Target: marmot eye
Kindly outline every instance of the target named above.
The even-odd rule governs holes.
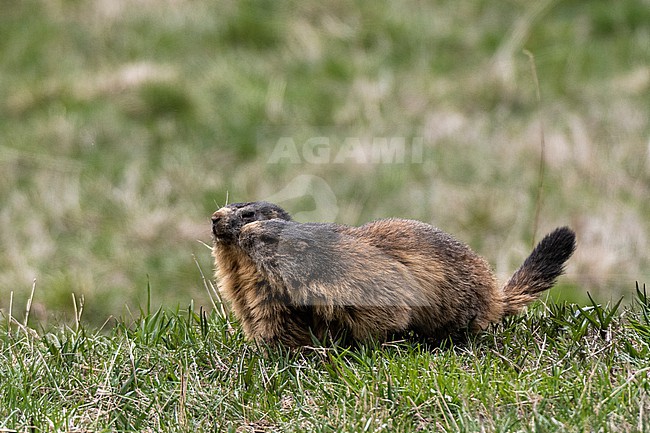
[[[261,234],[259,238],[260,241],[267,244],[273,244],[278,242],[278,240],[277,238],[267,234]]]
[[[250,210],[246,210],[248,211],[243,211],[241,214],[241,218],[248,219],[250,219],[254,217],[255,216],[255,212]]]

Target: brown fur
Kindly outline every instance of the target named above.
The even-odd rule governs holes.
[[[385,219],[354,227],[334,224],[296,223],[279,206],[264,202],[232,204],[218,210],[212,217],[214,241],[213,253],[220,290],[241,322],[245,333],[249,338],[266,342],[279,342],[291,347],[311,344],[314,337],[320,341],[332,337],[345,336],[353,342],[372,337],[380,339],[411,331],[422,337],[438,340],[468,331],[475,332],[501,320],[504,315],[517,313],[552,285],[575,248],[575,235],[567,228],[561,228],[546,237],[504,287],[499,287],[487,262],[468,247],[442,231],[422,222],[402,219]]]

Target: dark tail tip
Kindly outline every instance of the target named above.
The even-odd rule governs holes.
[[[576,235],[569,227],[560,227],[544,237],[538,244],[523,264],[515,273],[504,287],[505,301],[504,315],[516,314],[528,304],[536,299],[539,293],[551,288],[555,283],[557,278],[563,273],[565,263],[573,253],[576,247]]]
[[[557,278],[564,272],[564,267],[565,263],[571,256],[575,250],[576,246],[576,237],[574,232],[568,227],[560,227],[544,237],[538,244],[530,255],[525,261],[521,269],[526,271],[528,281],[537,283],[529,285],[529,290],[534,293],[546,290],[552,286]]]
[[[565,226],[556,229],[552,232],[544,237],[535,248],[530,258],[537,256],[545,258],[547,262],[559,264],[563,265],[571,256],[575,250],[576,246],[576,235],[570,228]]]

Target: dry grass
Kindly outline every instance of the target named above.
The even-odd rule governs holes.
[[[334,2],[326,8],[315,3],[141,1],[79,3],[27,1],[1,17],[3,55],[1,93],[0,194],[0,247],[0,296],[15,292],[17,304],[24,303],[34,277],[43,291],[39,301],[45,316],[59,311],[71,316],[70,293],[86,296],[89,319],[102,323],[107,316],[142,303],[148,279],[152,284],[155,302],[166,305],[209,304],[192,256],[206,269],[211,268],[208,250],[196,240],[209,242],[208,215],[229,196],[231,201],[277,198],[299,218],[357,224],[375,218],[398,216],[423,219],[457,235],[487,257],[504,280],[529,252],[532,237],[566,223],[578,232],[579,247],[560,290],[573,299],[583,299],[586,291],[614,298],[627,293],[635,280],[648,281],[650,262],[645,250],[650,234],[650,142],[649,70],[650,48],[646,1],[625,0],[607,12],[597,4],[515,1],[497,5],[472,1],[410,5]],[[338,154],[346,136],[360,139],[403,137],[408,145],[423,140],[422,162],[360,164],[355,157],[312,164],[303,155],[305,140],[323,136],[331,138],[331,151]],[[546,165],[539,232],[534,234],[541,124],[546,138]],[[297,162],[268,163],[281,137],[293,137],[302,156]],[[534,54],[542,97],[539,102],[525,49]]]

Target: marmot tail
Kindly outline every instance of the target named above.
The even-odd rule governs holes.
[[[544,237],[523,264],[514,274],[503,288],[505,306],[503,315],[510,315],[519,313],[527,305],[538,298],[540,293],[552,287],[557,279],[564,271],[564,264],[576,249],[575,233],[567,227],[560,227]]]

